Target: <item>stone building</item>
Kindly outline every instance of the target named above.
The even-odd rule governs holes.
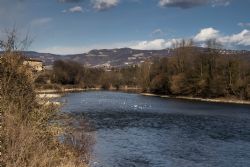
[[[25,64],[23,65],[26,65],[30,67],[31,67],[34,72],[41,72],[43,69],[43,62],[42,61],[37,59],[33,59],[29,58],[30,59],[25,59],[23,63]]]

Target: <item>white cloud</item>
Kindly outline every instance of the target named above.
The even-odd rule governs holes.
[[[172,47],[172,45],[178,41],[180,40],[178,39],[172,39],[168,40],[164,39],[154,39],[156,40],[146,41],[141,41],[135,44],[136,45],[131,45],[130,48],[142,50],[157,50],[164,49]]]
[[[155,29],[151,34],[154,36],[163,35],[164,34],[163,30],[159,29]]]
[[[117,6],[120,1],[121,0],[91,0],[92,4],[93,4],[93,8],[99,11],[106,10],[113,7]]]
[[[219,31],[215,29],[210,27],[211,28],[207,28],[200,30],[200,31],[194,38],[194,40],[198,42],[202,42],[212,39],[218,38],[220,35],[219,36]]]
[[[197,42],[201,43],[211,39],[215,39],[223,45],[228,48],[228,47],[231,48],[239,46],[250,46],[250,31],[246,29],[238,33],[225,36],[225,35],[220,34],[220,31],[213,28],[204,28],[206,29],[202,29],[193,39]]]
[[[50,23],[53,19],[50,17],[46,17],[42,18],[39,18],[31,21],[31,26],[40,26]]]
[[[221,42],[226,45],[237,45],[250,46],[250,31],[245,29],[246,30],[241,31],[240,33],[227,36],[222,37],[218,39]]]
[[[229,6],[231,4],[231,0],[212,0],[211,3],[213,7],[218,6]]]
[[[209,2],[206,0],[160,0],[159,3],[160,6],[165,7],[174,7],[185,8],[189,8],[202,5],[206,4]]]
[[[212,7],[217,6],[227,6],[229,5],[231,0],[159,0],[159,5],[162,7],[176,7],[184,9],[195,7],[197,6],[208,5],[208,4],[214,6]]]
[[[57,0],[61,3],[75,3],[80,2],[80,0]]]
[[[82,7],[80,6],[75,6],[71,8],[70,7],[67,11],[66,9],[61,12],[65,13],[69,12],[72,13],[83,13],[84,11]]]
[[[71,46],[73,47],[55,46],[38,50],[36,51],[46,53],[63,54],[61,55],[70,54],[75,54],[84,53],[89,51],[93,49],[108,49],[121,48],[128,47],[133,49],[144,50],[159,50],[163,49],[170,48],[176,43],[181,41],[181,39],[175,38],[171,39],[159,39],[140,41],[117,42],[111,43],[99,44],[84,46]],[[201,29],[199,33],[196,35],[194,35],[194,41],[201,46],[206,46],[205,44],[206,40],[213,39],[217,39],[225,48],[230,49],[238,48],[240,46],[250,47],[250,30],[246,29],[238,33],[233,34],[229,35],[226,36],[221,34],[220,31],[213,28],[204,28],[206,29]]]
[[[246,23],[240,22],[239,21],[238,26],[243,27],[250,27],[250,22],[244,22]]]
[[[70,7],[69,12],[73,13],[78,12],[83,12],[83,8],[80,6],[76,6],[71,8]]]

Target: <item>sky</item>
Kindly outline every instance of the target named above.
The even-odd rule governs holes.
[[[193,39],[197,44],[202,46],[208,39],[217,39],[226,49],[243,49],[250,50],[250,0],[0,0],[0,38],[4,37],[6,29],[17,28],[20,37],[29,34],[33,41],[29,49],[34,51],[59,54],[74,54],[87,52],[92,49],[106,49],[128,47],[135,49],[143,49],[148,50],[153,49],[157,50],[171,47],[173,42],[183,39]]]

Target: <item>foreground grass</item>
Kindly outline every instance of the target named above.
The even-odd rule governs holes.
[[[0,61],[0,102],[1,124],[1,162],[0,166],[13,167],[63,167],[86,167],[88,163],[91,138],[84,134],[75,133],[66,128],[62,128],[55,120],[56,112],[56,108],[52,106],[38,104],[36,98],[36,94],[34,90],[32,74],[27,67],[23,66],[23,57],[17,53],[6,52]]]

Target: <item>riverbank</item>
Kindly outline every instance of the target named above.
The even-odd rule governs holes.
[[[85,88],[87,89],[81,88],[64,88],[60,89],[48,89],[36,90],[36,93],[39,94],[61,94],[66,93],[79,92],[91,90],[101,90],[101,88]]]
[[[79,92],[90,91],[95,91],[106,90],[99,87],[95,88],[71,88],[53,89],[42,89],[36,90],[37,96],[37,97],[41,98],[50,99],[62,97],[64,94],[69,93]],[[141,89],[136,87],[123,87],[118,89],[113,87],[107,90],[110,91],[122,91],[127,92],[140,93],[141,91]]]
[[[46,106],[50,105],[59,106],[61,105],[61,103],[57,101],[51,101],[54,99],[59,98],[63,96],[62,94],[55,94],[57,93],[51,94],[52,93],[48,94],[44,93],[45,94],[37,94],[36,96],[38,104],[42,105],[46,105]]]
[[[152,96],[164,98],[180,99],[185,100],[190,100],[207,102],[220,103],[242,104],[246,104],[250,105],[250,101],[244,100],[235,99],[229,98],[217,98],[213,99],[209,98],[203,98],[187,96],[176,96],[162,95],[150,93],[141,93],[141,89],[137,87],[123,87],[118,89],[111,87],[113,88],[108,89],[108,91],[116,91],[131,92],[143,95],[144,96]],[[96,91],[105,90],[103,89],[99,87],[100,88],[68,88],[56,89],[52,89],[36,90],[37,96],[41,99],[53,99],[62,97],[64,94],[69,93],[77,92],[90,91]]]
[[[83,89],[81,88],[64,88],[62,89],[48,89],[40,90],[36,90],[37,96],[39,103],[53,104],[57,105],[61,105],[61,103],[59,102],[52,102],[49,100],[59,98],[63,96],[67,93],[80,92],[91,90],[101,90],[98,88]]]
[[[250,101],[244,100],[233,99],[225,98],[217,98],[213,99],[209,98],[202,98],[186,96],[175,96],[161,95],[149,93],[140,93],[141,95],[146,96],[151,96],[164,98],[179,99],[186,100],[201,101],[206,102],[219,103],[223,103],[240,104],[245,104],[250,105]]]

